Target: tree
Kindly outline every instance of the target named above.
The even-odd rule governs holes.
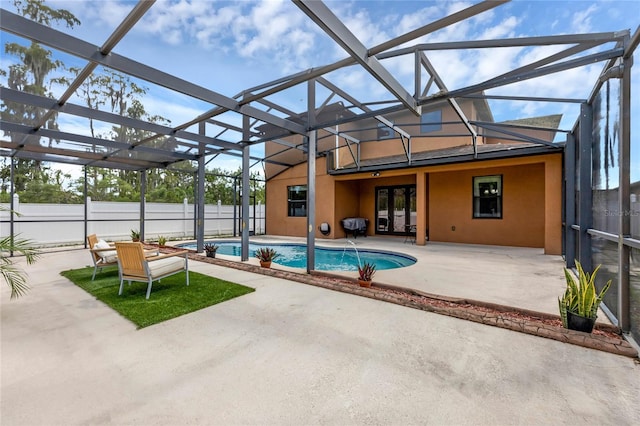
[[[66,81],[64,76],[50,77],[51,72],[60,69],[64,70],[64,66],[60,61],[54,60],[52,51],[43,48],[40,44],[33,42],[28,46],[17,43],[6,43],[5,48],[5,53],[17,58],[19,62],[9,65],[8,73],[3,69],[3,75],[7,76],[7,86],[12,89],[42,96],[53,97],[51,90],[52,86]],[[43,127],[49,129],[57,129],[57,113],[48,114],[46,110],[34,106],[3,100],[0,116],[7,121],[35,127]],[[53,23],[61,23],[71,28],[81,23],[73,14],[63,9],[53,9],[45,5],[43,0],[14,0],[13,3],[20,14],[42,24],[49,25]],[[42,190],[42,184],[52,184],[51,176],[47,174],[47,170],[40,161],[18,159],[15,166],[16,170],[14,176],[15,191],[20,193],[28,190],[31,183],[35,183]],[[18,142],[26,144],[41,144],[40,136],[4,131],[14,143]],[[10,165],[5,164],[0,171],[0,177],[4,184],[8,179]],[[50,138],[49,145],[54,142]]]
[[[148,89],[127,76],[112,70],[106,70],[101,74],[93,74],[75,91],[85,102],[88,107],[94,109],[106,108],[118,115],[165,125],[171,122],[160,115],[152,115],[147,112],[142,100]],[[139,172],[127,170],[107,171],[92,167],[87,169],[87,179],[88,195],[95,200],[111,200],[132,201],[139,200],[140,194]],[[163,169],[149,169],[147,173],[147,201],[162,201],[181,202],[189,190],[185,188],[181,179],[177,178],[170,172]],[[89,126],[92,137],[129,143],[140,142],[155,135],[147,131],[124,126],[114,126],[105,134],[98,133],[95,129],[93,119],[89,119]],[[167,149],[177,149],[177,144],[174,138],[164,136],[145,142],[145,146]],[[134,158],[140,154],[134,150],[125,152],[129,157]],[[93,145],[93,152],[105,153],[104,148]],[[71,70],[76,74],[81,70],[75,68]],[[79,184],[84,186],[84,179],[80,179]]]

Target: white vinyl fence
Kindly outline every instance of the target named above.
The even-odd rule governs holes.
[[[84,244],[85,236],[85,204],[36,204],[20,203],[17,194],[14,198],[14,210],[21,215],[14,218],[14,233],[23,238],[33,240],[38,247],[45,247]],[[86,234],[95,234],[108,241],[126,240],[130,239],[131,230],[140,230],[140,204],[136,202],[95,202],[89,198],[86,205],[87,227]],[[160,235],[170,240],[195,238],[194,204],[190,204],[185,200],[182,204],[160,203],[145,203],[145,241],[156,241]],[[234,205],[205,205],[204,236],[231,236],[234,232]],[[265,205],[258,204],[250,207],[250,216],[248,221],[250,233],[257,234],[265,234]],[[0,238],[10,235],[10,204],[0,204],[3,208],[0,212]],[[235,233],[240,234],[240,206],[235,206]]]

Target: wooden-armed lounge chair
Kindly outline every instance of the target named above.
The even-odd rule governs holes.
[[[98,269],[102,270],[102,268],[110,266],[117,266],[117,256],[115,246],[98,239],[96,234],[87,235],[87,240],[94,266],[92,280],[94,280]]]
[[[103,240],[98,238],[96,234],[92,234],[87,236],[88,245],[94,266],[94,270],[92,280],[94,280],[98,270],[102,271],[102,268],[112,266],[117,266],[117,254],[114,243],[108,243]],[[144,252],[146,257],[155,256],[159,255],[159,249],[145,249]]]
[[[124,281],[136,281],[148,283],[146,295],[146,299],[149,299],[153,281],[158,281],[162,278],[184,271],[186,274],[186,285],[189,286],[188,261],[188,250],[182,251],[150,257],[146,257],[142,243],[138,242],[116,242],[115,245],[117,253],[117,261],[119,269],[120,280],[119,295],[123,292]]]

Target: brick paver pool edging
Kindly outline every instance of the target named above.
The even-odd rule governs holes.
[[[617,327],[604,324],[596,324],[596,328],[617,335],[613,336],[591,333],[585,333],[567,329],[546,323],[545,320],[559,320],[558,316],[501,305],[466,299],[451,298],[419,292],[412,289],[376,283],[370,288],[359,287],[356,279],[351,280],[324,272],[314,271],[312,275],[261,267],[253,264],[206,257],[192,252],[189,257],[194,260],[284,279],[384,301],[412,308],[494,326],[602,351],[634,358],[638,357],[638,351],[626,341]],[[509,316],[508,313],[516,313],[517,317]],[[539,318],[538,322],[526,317]]]

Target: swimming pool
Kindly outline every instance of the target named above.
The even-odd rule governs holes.
[[[323,271],[357,271],[359,257],[361,263],[369,262],[375,264],[377,270],[393,269],[413,265],[417,260],[413,257],[403,254],[393,252],[358,248],[357,253],[353,246],[342,248],[315,247],[315,269]],[[253,257],[256,249],[263,247],[270,247],[275,249],[280,255],[273,263],[296,268],[306,268],[306,245],[289,243],[266,244],[249,243],[249,256]],[[230,241],[205,241],[219,246],[217,253],[225,255],[241,256],[241,247],[240,242]],[[196,243],[180,244],[180,247],[196,250]]]

